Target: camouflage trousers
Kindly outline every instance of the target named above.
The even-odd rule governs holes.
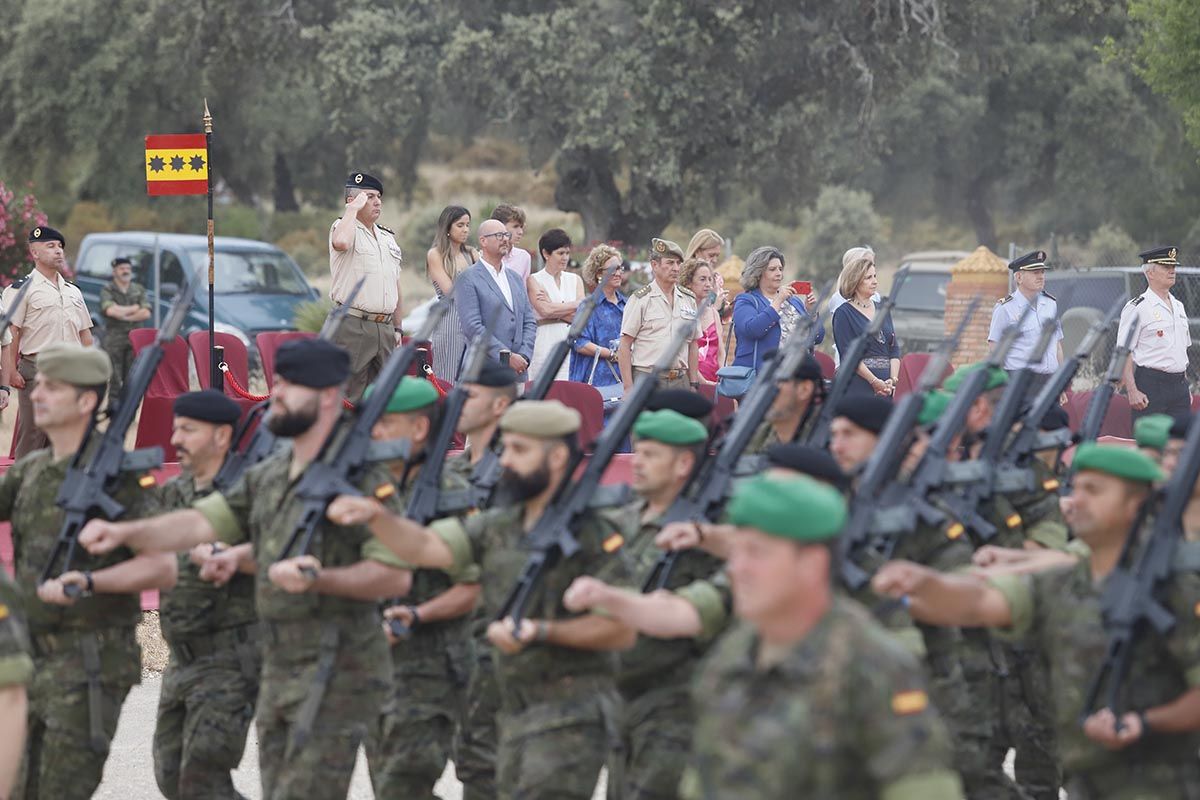
[[[499,735],[497,758],[497,797],[506,800],[591,800],[601,771],[615,736],[615,693],[607,681],[590,681],[581,679],[573,683],[571,693],[533,703],[514,711],[501,711],[497,718]]]
[[[1111,768],[1090,770],[1086,773],[1067,777],[1065,784],[1070,800],[1200,800],[1200,764],[1194,758],[1173,763],[1142,763],[1131,769],[1126,761]]]
[[[695,717],[687,687],[667,687],[646,692],[621,704],[617,712],[619,744],[611,750],[608,762],[608,782],[607,797],[611,800],[673,800],[678,797],[680,780],[691,748]]]
[[[999,710],[1000,714],[997,735],[993,742],[993,757],[1003,761],[1010,747],[1015,749],[1014,771],[1017,784],[1033,800],[1058,800],[1062,780],[1053,715],[1053,700],[1046,666],[1028,649],[1004,646],[1008,675],[998,681]]]
[[[264,662],[256,721],[263,800],[306,800],[346,796],[359,747],[386,700],[389,682],[387,644],[377,622],[373,621],[370,630],[338,618],[286,623],[261,623],[264,629]],[[321,647],[312,647],[313,630],[320,630]]]
[[[433,788],[452,756],[455,728],[462,715],[461,708],[466,687],[466,642],[460,639],[453,649],[448,649],[441,635],[421,637],[419,628],[414,638],[391,647],[392,683],[389,699],[367,736],[366,753],[375,795],[382,798],[433,798]]]
[[[131,367],[134,356],[133,346],[129,339],[129,332],[124,330],[118,331],[109,329],[106,333],[103,342],[103,349],[109,355],[112,365],[112,371],[108,388],[108,401],[110,402],[118,397]]]
[[[168,800],[196,798],[233,798],[242,796],[234,789],[230,773],[241,761],[258,694],[258,671],[260,660],[256,643],[245,642],[247,664],[234,652],[222,652],[186,662],[173,650],[163,678],[153,742],[155,774],[159,789]]]
[[[53,642],[53,652],[48,652],[44,637],[33,637],[35,672],[28,689],[29,705],[26,742],[23,762],[12,797],[27,800],[84,800],[91,797],[98,788],[124,700],[140,675],[140,651],[132,630],[119,630],[99,646],[99,681],[92,692],[89,686],[78,639],[71,635]]]
[[[500,705],[500,698],[495,676],[490,643],[471,641],[475,654],[466,696],[464,714],[456,732],[454,750],[456,775],[463,785],[463,800],[491,800],[496,797],[496,781],[497,717]]]

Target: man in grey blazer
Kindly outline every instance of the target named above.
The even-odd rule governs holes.
[[[459,275],[454,284],[454,296],[462,332],[467,343],[485,333],[487,323],[496,307],[501,309],[494,329],[488,357],[499,359],[501,349],[511,352],[507,364],[524,380],[532,357],[537,325],[525,287],[517,275],[502,266],[502,260],[511,247],[511,234],[503,223],[490,219],[484,221],[477,230],[481,259]]]

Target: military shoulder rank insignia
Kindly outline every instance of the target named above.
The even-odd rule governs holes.
[[[650,292],[652,288],[652,284],[648,283],[640,289],[635,292],[633,296],[637,298],[641,298],[647,296]]]
[[[1012,300],[1013,296],[1010,294],[1001,299],[997,301],[996,305],[1003,305],[1007,303]]]
[[[391,229],[385,226],[376,223],[376,226],[380,229],[393,236],[395,235],[395,232]]]
[[[624,537],[618,532],[614,532],[603,540],[602,547],[605,553],[611,553],[615,552],[623,546],[624,542]]]
[[[1052,295],[1049,293],[1043,290],[1043,295],[1046,295],[1045,296],[1053,301],[1057,302],[1057,298]]]
[[[1144,295],[1140,295],[1130,301],[1130,304],[1135,306],[1141,303],[1145,299]]]
[[[899,716],[906,716],[921,713],[928,707],[928,697],[926,692],[922,690],[909,690],[895,693],[891,700],[891,706],[894,713]]]

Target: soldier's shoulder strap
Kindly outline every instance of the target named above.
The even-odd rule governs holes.
[[[1136,306],[1145,300],[1145,295],[1138,295],[1138,296],[1130,300],[1129,303],[1131,305]]]
[[[685,296],[694,300],[697,299],[695,295],[690,289],[683,287],[677,287],[681,293]]]
[[[632,298],[640,299],[649,295],[652,290],[652,284],[649,283],[644,286],[633,293]]]
[[[1048,292],[1044,290],[1043,290],[1042,294],[1046,297],[1053,301],[1057,303],[1057,298]]]
[[[1010,294],[997,301],[996,305],[998,306],[1006,304],[1013,299],[1013,295]]]
[[[381,230],[395,237],[395,232],[391,229],[385,226],[376,223],[376,226]]]

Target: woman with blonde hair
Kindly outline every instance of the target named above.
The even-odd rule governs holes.
[[[602,244],[595,247],[588,255],[582,268],[584,282],[592,287],[602,280],[610,268],[614,270],[602,287],[603,297],[592,313],[573,349],[570,360],[569,380],[599,386],[619,385],[621,381],[617,367],[617,350],[620,338],[620,328],[627,298],[619,291],[627,273],[621,253],[612,246]]]
[[[869,326],[875,315],[880,312],[880,302],[876,300],[878,283],[874,261],[874,253],[870,253],[852,261],[843,268],[838,280],[838,291],[847,301],[835,310],[832,317],[833,336],[839,353],[845,352],[849,345]],[[855,367],[855,373],[847,390],[848,394],[875,395],[890,398],[898,380],[901,354],[890,315],[884,319],[880,332],[867,342],[862,360]]]
[[[724,348],[722,340],[720,319],[717,309],[727,298],[728,293],[723,290],[718,293],[719,298],[718,303],[706,309],[704,317],[698,320],[698,328],[701,332],[697,340],[698,350],[698,370],[704,381],[714,385],[717,381],[717,371],[724,361]],[[714,291],[715,269],[708,261],[698,258],[689,258],[682,264],[678,281],[678,285],[692,292],[698,301]]]
[[[444,208],[439,217],[433,243],[426,256],[427,273],[439,299],[452,294],[455,277],[478,260],[478,253],[467,243],[471,230],[471,214],[465,207],[452,205]],[[438,378],[452,383],[456,381],[465,345],[461,333],[457,311],[452,306],[431,336],[433,370]]]
[[[685,261],[694,258],[704,260],[715,270],[724,251],[725,240],[714,230],[707,228],[702,228],[695,233],[685,249]]]

